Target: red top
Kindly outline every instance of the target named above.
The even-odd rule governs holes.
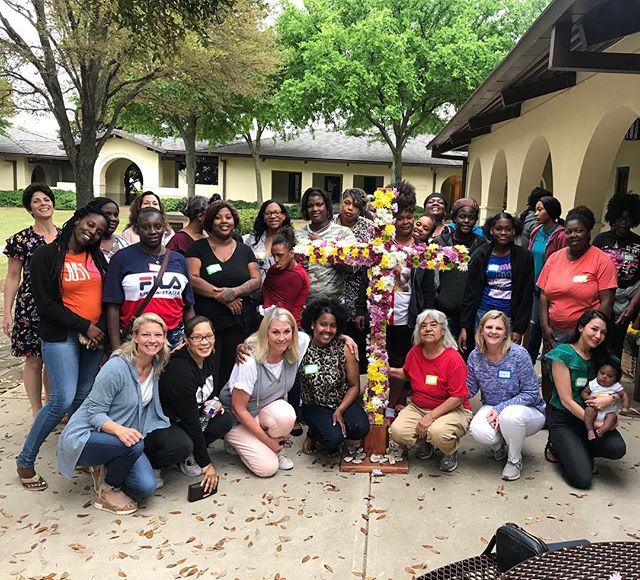
[[[274,264],[268,270],[262,287],[263,301],[263,307],[267,308],[274,305],[289,310],[294,317],[299,327],[300,325],[300,315],[309,293],[309,278],[307,272],[299,263],[293,269],[279,270]]]
[[[412,402],[419,407],[427,409],[435,409],[450,397],[459,397],[463,398],[462,406],[468,410],[472,410],[468,399],[467,378],[467,366],[458,352],[452,348],[447,348],[439,355],[433,359],[428,359],[424,356],[421,344],[412,347],[407,355],[403,369],[411,383],[412,391]]]
[[[183,230],[180,230],[172,237],[166,245],[167,249],[179,252],[184,256],[188,250],[195,241],[190,235]]]

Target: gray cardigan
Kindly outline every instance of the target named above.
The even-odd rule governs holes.
[[[136,366],[119,354],[114,354],[99,372],[89,395],[67,424],[58,441],[57,452],[58,467],[61,474],[67,477],[71,476],[92,432],[99,432],[106,421],[111,420],[120,425],[136,429],[144,436],[154,430],[170,427],[170,421],[164,414],[160,403],[157,378],[153,378],[153,398],[147,406],[143,407]]]

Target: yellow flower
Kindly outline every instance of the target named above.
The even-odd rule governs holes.
[[[325,257],[324,255],[319,258],[318,263],[322,265],[327,265],[328,261],[326,255]]]
[[[374,417],[374,425],[383,425],[384,423],[384,415],[382,414],[376,414]]]
[[[434,260],[428,260],[426,265],[429,270],[433,270],[436,268],[436,264]]]

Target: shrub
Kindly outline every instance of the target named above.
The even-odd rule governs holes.
[[[259,209],[255,207],[237,208],[240,218],[240,224],[237,230],[243,235],[250,233],[253,229],[253,225],[258,214]],[[235,202],[233,205],[235,206]]]
[[[64,210],[76,210],[76,195],[74,191],[57,189],[53,189],[56,200],[56,208]],[[4,190],[0,192],[0,207],[22,207],[22,190]]]

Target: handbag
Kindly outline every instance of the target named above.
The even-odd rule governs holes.
[[[140,316],[149,303],[153,296],[157,290],[165,272],[166,272],[168,266],[170,250],[166,249],[162,263],[154,282],[154,283],[144,300],[139,305],[131,318],[125,328],[120,331],[120,337],[121,341],[124,341],[131,331],[136,318]]]
[[[491,540],[482,555],[489,555],[495,546],[496,552],[496,557],[499,568],[503,572],[507,571],[525,560],[549,551],[547,544],[544,541],[529,533],[519,526],[513,523],[507,523],[497,529],[496,533]]]

